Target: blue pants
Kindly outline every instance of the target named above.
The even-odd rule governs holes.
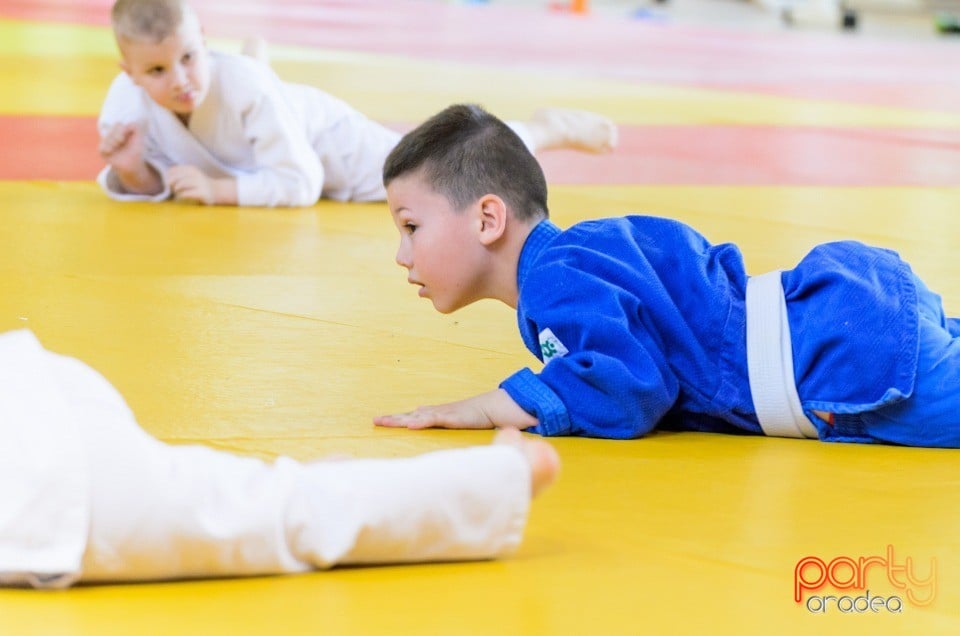
[[[847,415],[837,415],[831,431],[824,431],[825,427],[820,427],[824,440],[833,441],[876,442],[914,446],[960,448],[960,319],[945,317],[940,296],[929,290],[919,278],[914,277],[918,296],[919,340],[919,356],[916,383],[913,393],[904,400],[872,411]]]

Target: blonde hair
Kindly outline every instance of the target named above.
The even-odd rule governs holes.
[[[111,12],[112,25],[116,39],[161,41],[173,34],[188,20],[197,20],[195,12],[184,0],[116,0]]]

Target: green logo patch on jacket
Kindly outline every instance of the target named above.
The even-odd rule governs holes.
[[[541,350],[542,358],[545,363],[554,358],[566,355],[569,351],[557,337],[553,333],[549,328],[542,330],[539,334],[539,342]]]

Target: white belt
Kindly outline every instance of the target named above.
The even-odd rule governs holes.
[[[748,278],[746,290],[746,322],[748,378],[754,405],[760,425],[765,435],[769,436],[803,438],[818,438],[817,430],[805,415],[796,390],[790,332],[780,270],[776,270],[765,274]]]

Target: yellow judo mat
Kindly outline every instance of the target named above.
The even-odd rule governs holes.
[[[960,452],[691,433],[659,433],[640,440],[556,439],[563,463],[560,481],[534,504],[523,546],[514,556],[494,562],[346,568],[294,576],[81,587],[55,592],[0,590],[0,635],[349,634],[957,634],[960,622]],[[79,147],[80,175],[8,172],[0,183],[0,330],[31,328],[48,349],[82,358],[120,389],[146,431],[169,443],[198,443],[267,459],[282,453],[303,460],[337,454],[391,457],[490,441],[491,432],[374,429],[372,417],[483,392],[535,359],[522,347],[512,310],[489,300],[446,317],[418,298],[393,259],[398,240],[385,204],[320,203],[303,209],[208,208],[181,204],[119,204],[102,195]],[[585,72],[575,64],[541,68],[502,61],[353,49],[318,38],[314,44],[273,42],[273,65],[284,79],[318,84],[377,119],[406,128],[454,100],[478,101],[504,117],[522,117],[543,104],[593,108],[621,123],[624,147],[609,157],[545,156],[552,217],[562,228],[584,218],[642,212],[690,222],[714,242],[739,243],[752,273],[791,266],[817,242],[849,237],[896,249],[944,300],[949,315],[960,313],[960,194],[954,162],[960,117],[946,108],[903,100],[858,100],[799,90],[758,90],[749,76],[723,86],[656,76],[622,79]],[[20,15],[15,2],[0,5],[0,112],[5,133],[26,141],[5,145],[8,165],[36,139],[51,156],[65,153],[54,134],[31,133],[61,117],[89,132],[117,62],[106,21]],[[727,163],[715,162],[698,183],[686,168],[714,161],[699,139],[743,132],[739,142],[718,150],[747,171],[715,179]],[[887,148],[869,156],[841,145],[864,138],[904,140],[902,164],[880,165]],[[673,157],[699,152],[701,164],[654,165],[648,145],[667,136],[682,141]],[[839,130],[836,153],[803,145],[804,136]],[[239,40],[208,23],[211,46],[236,49]],[[845,151],[868,167],[843,178]],[[631,182],[630,161],[651,163],[650,171]],[[548,20],[543,9],[527,9],[516,20]],[[424,11],[482,11],[423,2]],[[752,157],[756,136],[776,153]],[[88,11],[106,14],[110,3],[92,2]],[[764,44],[774,50],[793,36],[785,34]],[[824,35],[823,47],[846,46]]]

